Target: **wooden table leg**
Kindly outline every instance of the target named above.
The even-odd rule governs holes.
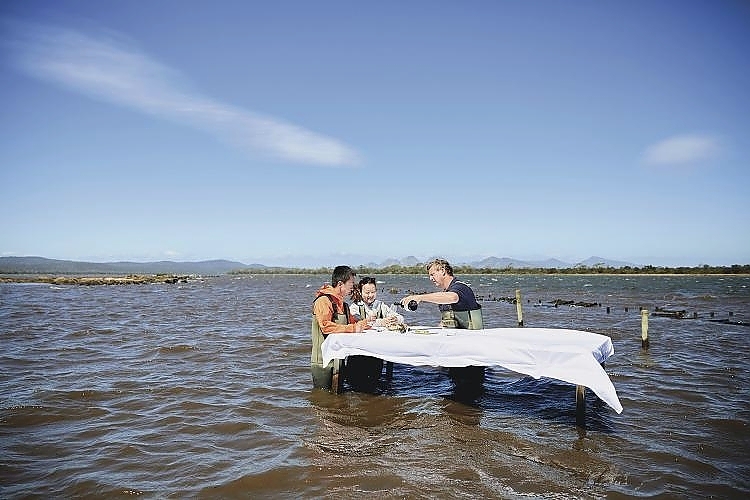
[[[341,359],[334,359],[333,362],[332,385],[332,392],[335,394],[339,394],[341,387],[341,380],[340,376],[341,368]]]
[[[577,385],[576,390],[576,424],[581,427],[585,426],[585,386],[581,385]]]

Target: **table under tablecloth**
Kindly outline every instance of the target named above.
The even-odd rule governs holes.
[[[541,328],[498,328],[479,330],[472,330],[414,327],[406,333],[370,330],[356,334],[329,334],[322,345],[323,364],[327,365],[332,359],[342,359],[354,355],[372,356],[391,362],[419,366],[461,367],[466,366],[498,366],[536,378],[547,377],[587,387],[618,413],[622,413],[622,407],[613,384],[601,364],[615,352],[610,338],[604,335],[571,329]]]

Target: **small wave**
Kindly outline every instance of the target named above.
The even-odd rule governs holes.
[[[74,331],[69,334],[70,337],[74,339],[77,338],[84,338],[93,335],[102,335],[113,334],[117,332],[116,330],[112,329],[99,329],[86,328]]]
[[[709,300],[713,301],[718,299],[718,297],[714,295],[708,294],[703,294],[705,295],[701,295],[690,297],[687,298],[693,298],[699,300]]]
[[[163,346],[158,348],[158,354],[173,354],[193,351],[197,351],[199,349],[194,346],[182,344],[171,346]]]
[[[4,426],[9,428],[28,429],[29,427],[40,426],[62,422],[81,421],[100,418],[106,415],[108,412],[100,408],[92,407],[83,408],[69,405],[62,401],[52,402],[51,400],[52,405],[18,405],[2,410],[2,415],[0,421]]]

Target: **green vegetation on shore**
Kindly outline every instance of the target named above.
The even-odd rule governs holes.
[[[598,266],[594,267],[580,266],[568,268],[477,268],[470,266],[454,266],[455,275],[483,274],[506,275],[532,274],[557,275],[611,274],[618,275],[750,275],[750,265],[716,266],[678,267],[677,268],[651,266],[637,267],[610,267]],[[42,273],[13,274],[0,274],[0,283],[47,283],[59,285],[119,285],[161,283],[167,284],[186,283],[195,279],[200,279],[200,275],[148,274],[98,274],[94,275]],[[254,267],[227,272],[231,275],[272,275],[276,274],[299,275],[330,275],[333,268],[323,267],[312,269],[272,267]],[[408,275],[425,275],[424,264],[412,266],[391,266],[380,268],[362,266],[355,268],[359,276],[370,275],[397,274]]]
[[[203,276],[263,274],[316,274],[330,275],[332,267],[311,268],[268,266],[257,264],[248,265],[237,261],[218,260],[195,262],[121,262],[99,263],[58,260],[39,257],[0,257],[0,282],[19,281],[61,281],[64,276],[72,280],[90,276],[93,282],[104,277],[117,277],[125,283],[136,281],[160,282],[166,279],[173,280],[175,276]],[[467,264],[454,266],[455,274],[528,275],[608,274],[685,275],[737,275],[750,274],[750,264],[725,266],[713,266],[705,265],[690,267],[642,266],[611,266],[601,262],[596,264],[555,267],[557,268],[515,266],[511,264],[500,267],[496,264],[488,267]],[[355,268],[358,274],[390,274],[421,275],[425,273],[424,263],[420,263],[413,259],[413,265],[369,266],[359,266]],[[138,280],[128,280],[129,276],[138,276]]]
[[[161,274],[154,275],[144,274],[140,275],[134,274],[123,276],[84,276],[52,275],[41,274],[37,275],[22,275],[0,276],[0,283],[47,283],[57,285],[114,285],[145,284],[162,283],[167,284],[186,283],[190,277],[186,276],[181,276]]]
[[[664,274],[692,275],[719,274],[750,274],[750,264],[742,265],[735,264],[731,266],[711,266],[707,265],[691,267],[674,267],[654,266],[632,267],[578,266],[567,268],[516,268],[512,267],[500,268],[478,268],[470,266],[454,266],[454,273],[458,275],[477,274],[564,274],[568,275],[583,274],[651,274],[655,275]],[[328,274],[332,273],[332,268],[324,267],[313,269],[269,267],[251,268],[232,271],[228,274]],[[424,263],[413,266],[405,266],[395,265],[379,268],[360,266],[355,268],[358,275],[377,274],[425,274]]]

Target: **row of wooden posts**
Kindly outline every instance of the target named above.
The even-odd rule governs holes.
[[[650,313],[648,309],[639,306],[641,317],[641,343],[642,349],[649,349],[648,327]],[[515,292],[515,301],[517,312],[518,326],[523,328],[523,316],[521,292],[518,288]],[[657,306],[655,316],[667,316],[675,318],[684,318],[687,313],[684,311],[667,311],[658,307]],[[698,313],[694,312],[692,318],[698,319]],[[735,322],[734,324],[748,325],[744,322]],[[611,313],[608,305],[606,309],[607,314]],[[715,318],[714,312],[710,312],[710,317]],[[731,319],[733,316],[733,312],[727,313]],[[719,321],[731,322],[731,320],[724,319]],[[629,312],[629,308],[625,307],[625,312]],[[718,320],[709,320],[713,322]]]

